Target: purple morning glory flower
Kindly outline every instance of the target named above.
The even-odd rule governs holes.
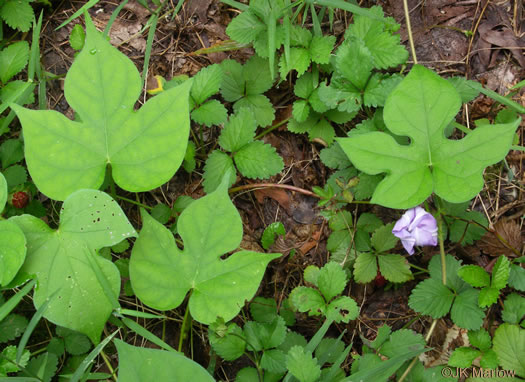
[[[422,208],[420,206],[407,210],[405,214],[397,221],[392,231],[392,232],[396,237],[400,238],[403,245],[407,252],[411,255],[414,253],[414,246],[435,246],[438,242],[437,238],[438,234],[437,222],[433,216]]]

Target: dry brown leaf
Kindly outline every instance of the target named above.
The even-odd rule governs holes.
[[[312,240],[310,240],[303,244],[299,249],[302,254],[305,254],[317,245],[319,240],[321,236],[321,232],[320,230],[315,232],[312,235]]]
[[[522,53],[522,48],[524,48],[525,44],[518,39],[514,34],[512,30],[505,26],[491,24],[487,22],[479,25],[478,31],[480,35],[480,48],[485,48],[479,52],[480,58],[482,62],[486,67],[490,67],[494,63],[487,59],[487,53],[490,58],[490,50],[485,50],[486,46],[494,45],[503,49],[509,49],[522,68],[525,68],[525,58]],[[495,50],[492,56],[497,57],[498,50]]]
[[[289,195],[285,190],[277,188],[262,188],[254,191],[255,196],[257,200],[260,204],[263,204],[264,198],[268,197],[275,200],[283,208],[289,213],[290,211],[290,205],[291,201]]]
[[[519,224],[514,220],[501,219],[494,225],[493,230],[495,232],[488,232],[482,237],[478,243],[478,246],[482,251],[491,256],[499,256],[503,254],[512,257],[516,257],[518,254],[508,247],[509,246],[515,249],[520,254],[523,246],[523,239]],[[498,238],[498,234],[508,245],[508,246]]]

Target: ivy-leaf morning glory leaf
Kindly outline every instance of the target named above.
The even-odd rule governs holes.
[[[512,123],[478,127],[461,140],[453,141],[445,138],[444,131],[461,106],[460,96],[451,84],[423,66],[415,65],[409,74],[392,92],[388,98],[384,110],[384,120],[390,131],[396,135],[409,136],[412,142],[408,145],[399,145],[392,136],[381,132],[373,132],[339,139],[340,145],[355,166],[360,170],[369,174],[387,173],[385,177],[378,185],[370,202],[392,208],[409,208],[420,204],[433,192],[447,201],[458,203],[470,200],[481,190],[483,183],[483,171],[486,166],[496,163],[504,158],[510,148],[515,131],[520,123],[520,118]]]
[[[123,341],[116,339],[115,343],[119,357],[119,366],[118,379],[122,381],[137,382],[147,380],[170,381],[188,381],[213,382],[214,378],[200,365],[192,360],[186,357],[181,353],[133,346],[128,344]]]
[[[113,179],[120,187],[133,192],[148,191],[161,185],[169,180],[182,163],[186,149],[189,132],[189,100],[190,81],[162,93],[146,102],[139,111],[134,112],[133,107],[142,90],[140,75],[132,61],[112,46],[95,28],[90,18],[86,17],[87,35],[85,45],[68,72],[65,82],[65,97],[70,105],[78,114],[81,122],[72,121],[56,111],[35,111],[12,105],[23,126],[26,160],[31,177],[41,192],[56,200],[63,200],[74,191],[83,188],[97,188],[102,185],[106,172],[106,166],[111,165]]]
[[[0,213],[2,212],[4,208],[7,201],[8,191],[8,187],[7,182],[3,174],[1,172],[0,174]]]
[[[192,203],[183,211],[178,220],[178,231],[184,243],[184,250],[179,249],[171,232],[142,210],[143,228],[133,248],[130,263],[130,277],[136,295],[147,305],[160,310],[170,310],[180,305],[190,290],[189,307],[192,317],[201,323],[210,324],[220,316],[227,322],[237,315],[247,299],[251,299],[256,292],[268,262],[282,255],[278,254],[265,254],[242,250],[231,255],[225,261],[219,258],[225,254],[238,248],[242,238],[242,224],[240,216],[227,195],[228,178],[227,174],[221,184],[214,192]]]
[[[57,230],[53,230],[41,220],[31,215],[17,216],[9,220],[21,228],[27,240],[27,258],[20,271],[36,275],[38,284],[33,297],[34,304],[37,309],[54,295],[44,313],[44,317],[55,324],[86,334],[94,343],[98,343],[105,323],[114,307],[98,276],[105,277],[107,286],[112,290],[115,300],[120,290],[120,276],[117,267],[111,262],[96,254],[99,249],[114,245],[129,237],[137,235],[119,205],[108,195],[100,191],[92,190],[79,190],[70,195],[63,204],[60,213],[60,222]]]
[[[27,248],[26,247],[26,239],[21,229],[13,222],[6,220],[0,220],[0,286],[8,285],[15,277],[20,268],[25,261]]]

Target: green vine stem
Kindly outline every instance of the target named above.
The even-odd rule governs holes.
[[[114,198],[133,204],[146,209],[151,210],[154,208],[146,205],[128,198],[115,194]]]
[[[115,382],[117,381],[117,377],[115,371],[112,366],[108,356],[107,356],[103,350],[102,349],[100,353],[104,361],[110,372],[112,378]]]
[[[192,319],[190,314],[189,313],[189,297],[191,297],[191,291],[189,294],[188,301],[182,323],[179,335],[179,342],[177,351],[182,352],[182,348],[184,341],[184,340],[187,336],[188,328],[191,328],[191,321]]]
[[[244,354],[254,365],[256,368],[258,374],[259,382],[263,382],[263,374],[262,370],[260,366],[260,362],[257,351],[253,345],[244,337],[235,333],[229,333],[229,335],[239,338],[245,342],[247,346],[251,347],[253,352],[253,357],[247,352],[245,350]]]
[[[413,37],[411,29],[410,14],[408,7],[408,3],[407,0],[403,0],[403,2],[405,17],[407,29],[409,40],[411,51],[414,63],[414,64],[418,64],[415,48]]]
[[[263,131],[254,138],[254,140],[257,140],[261,138],[272,131],[289,122],[290,118],[287,118],[268,128]]]
[[[446,257],[444,248],[443,227],[443,219],[439,210],[437,215],[438,229],[438,237],[440,252],[441,261],[442,269],[442,281],[443,285],[446,285]],[[415,357],[411,362],[407,368],[398,381],[399,382],[403,382],[417,362],[418,358],[419,357]],[[426,336],[425,337],[425,341],[428,343],[437,324],[438,319],[434,319]]]
[[[443,221],[441,213],[438,211],[437,217],[438,225],[438,237],[440,252],[441,259],[442,273],[442,281],[443,285],[446,285],[446,257],[444,248],[443,227]]]

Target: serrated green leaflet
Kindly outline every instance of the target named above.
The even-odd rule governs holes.
[[[23,334],[28,324],[28,320],[23,316],[16,314],[10,314],[8,317],[0,321],[0,343],[11,341]]]
[[[502,255],[498,259],[493,267],[491,281],[491,286],[497,290],[502,289],[506,286],[509,278],[510,270],[510,262],[506,256]]]
[[[424,339],[422,335],[418,334],[411,330],[407,329],[401,329],[396,331],[391,334],[389,340],[382,345],[379,350],[379,353],[389,358],[391,358],[400,353],[407,352],[413,350],[423,350],[426,344]]]
[[[359,254],[354,264],[354,276],[356,281],[361,283],[365,283],[369,282],[375,278],[377,274],[377,264],[376,255],[372,253],[368,252],[364,252]]]
[[[208,126],[217,125],[225,122],[227,118],[227,109],[217,100],[212,100],[206,101],[209,97],[218,92],[222,79],[223,72],[221,66],[214,64],[202,69],[195,75],[190,93],[193,111],[191,113],[191,118],[196,122]]]
[[[413,289],[409,299],[409,306],[416,311],[429,315],[434,318],[439,318],[445,316],[449,311],[454,300],[454,294],[444,285],[438,280],[430,278],[421,282]]]
[[[334,297],[342,293],[347,283],[347,276],[345,272],[340,265],[334,262],[328,262],[320,271],[317,280],[317,285],[319,289],[327,301],[329,301]]]
[[[423,66],[416,65],[409,74],[394,90],[387,99],[384,111],[385,122],[390,131],[397,135],[410,137],[412,142],[407,146],[398,145],[392,136],[385,133],[375,132],[339,139],[341,146],[352,162],[358,169],[370,174],[387,173],[385,179],[378,184],[371,201],[374,203],[393,208],[409,208],[420,204],[433,192],[448,201],[456,203],[467,201],[472,198],[481,190],[483,183],[482,173],[485,167],[498,162],[506,155],[511,145],[515,130],[520,123],[519,119],[513,123],[478,127],[462,140],[454,141],[445,138],[443,131],[459,110],[461,102],[460,96],[451,84]]]
[[[488,351],[491,347],[492,346],[490,334],[484,329],[479,329],[481,330],[473,331],[469,331],[468,334],[469,342],[470,342],[472,346],[476,347],[483,351]]]
[[[233,106],[236,112],[245,107],[252,111],[259,126],[265,126],[270,125],[274,118],[275,111],[269,99],[262,94],[271,88],[273,84],[273,77],[269,70],[268,61],[257,56],[252,56],[244,66],[233,60],[226,60],[221,63],[223,71],[223,76],[221,86],[221,93],[225,100],[231,102],[235,102]]]
[[[394,67],[405,62],[408,57],[408,53],[406,49],[400,42],[400,36],[391,33],[391,28],[387,28],[387,23],[378,21],[382,19],[389,22],[389,18],[385,18],[382,8],[378,6],[374,6],[367,10],[377,18],[365,17],[361,15],[356,16],[354,23],[349,26],[344,38],[353,37],[363,44],[369,52],[372,59],[373,63],[376,68],[385,69],[389,67]]]
[[[18,226],[10,221],[2,220],[0,223],[0,286],[5,286],[11,282],[24,262],[26,255],[26,240],[23,232]]]
[[[50,303],[44,314],[45,318],[58,325],[86,334],[94,343],[98,343],[103,327],[113,307],[110,298],[106,294],[92,263],[97,264],[106,283],[114,294],[114,299],[120,292],[120,278],[118,270],[114,264],[96,254],[96,250],[117,244],[125,238],[135,236],[135,231],[116,202],[105,193],[93,190],[79,190],[69,196],[64,203],[60,213],[60,223],[57,231],[48,227],[42,220],[30,215],[24,215],[10,220],[20,227],[27,239],[27,257],[21,271],[36,275],[38,286],[35,290],[33,300],[37,309],[52,295],[57,292],[56,296]]]
[[[394,222],[381,227],[374,231],[371,237],[371,243],[377,252],[385,252],[390,250],[395,247],[399,239],[392,234],[392,230],[394,226]]]
[[[408,261],[402,256],[397,254],[381,254],[377,256],[379,268],[382,275],[389,281],[397,283],[405,282],[413,278]]]
[[[493,340],[494,345],[493,348],[497,355],[501,366],[506,369],[515,371],[518,376],[525,377],[525,329],[521,329],[516,325],[511,325],[504,322],[495,332]]]
[[[239,215],[228,196],[226,178],[220,187],[212,193],[194,202],[187,207],[178,219],[178,231],[184,242],[184,251],[178,250],[171,232],[142,210],[143,228],[133,248],[130,263],[130,275],[134,291],[144,303],[156,309],[165,310],[173,309],[181,304],[188,292],[192,290],[189,306],[192,317],[197,321],[208,324],[220,317],[227,321],[235,317],[243,306],[246,299],[251,299],[257,290],[267,264],[281,254],[264,254],[248,251],[238,251],[223,261],[219,257],[238,248],[242,238],[242,223]]]
[[[27,0],[19,1],[21,0],[8,0],[1,3],[3,3],[0,7],[0,16],[10,27],[14,29],[18,29],[23,32],[28,32],[31,26],[31,23],[34,17],[34,13],[29,1]]]
[[[478,266],[474,265],[468,265],[464,266],[458,270],[458,275],[465,281],[471,285],[475,287],[484,287],[490,285],[490,275],[482,268]]]
[[[525,298],[515,293],[511,293],[506,299],[504,305],[504,309],[502,313],[502,317],[505,322],[512,324],[519,324],[525,315]]]
[[[481,355],[481,353],[479,350],[467,347],[460,347],[456,348],[450,357],[448,363],[450,366],[457,367],[465,368],[470,367],[475,359]]]
[[[300,312],[309,312],[309,315],[319,315],[324,309],[326,304],[323,298],[320,293],[316,290],[312,288],[300,286],[295,288],[291,293],[289,298],[293,306]]]
[[[284,319],[281,317],[276,316],[271,322],[263,323],[251,321],[247,322],[244,328],[244,335],[248,343],[253,346],[254,350],[259,351],[274,348],[282,344],[286,336],[286,327]]]
[[[241,174],[249,178],[265,179],[280,172],[284,168],[284,163],[281,157],[277,153],[274,147],[261,141],[254,141],[242,147],[234,156],[235,163]]]
[[[261,239],[261,243],[264,249],[267,250],[273,245],[277,236],[285,236],[286,232],[284,226],[281,222],[274,222],[269,225],[264,231]]]
[[[469,288],[459,293],[456,297],[450,313],[451,317],[455,324],[462,328],[472,330],[476,330],[480,328],[483,322],[485,315],[484,311],[478,306],[478,301],[480,293],[477,289]]]
[[[317,381],[321,374],[321,369],[318,364],[317,359],[312,356],[312,353],[299,346],[294,346],[289,351],[286,357],[286,366],[290,373],[300,381],[303,382],[312,382]]]
[[[227,332],[221,336],[220,336],[215,332],[209,329],[208,336],[210,344],[216,353],[222,358],[228,361],[232,361],[240,357],[244,354],[247,342],[242,339],[243,333],[241,328],[235,323],[228,324]]]
[[[233,153],[238,151],[247,144],[253,141],[257,127],[254,118],[253,113],[251,113],[249,109],[245,108],[239,110],[236,114],[232,115],[221,132],[219,139],[219,145],[225,150]]]
[[[233,159],[237,167],[242,175],[251,178],[267,178],[280,172],[284,165],[282,158],[278,155],[274,147],[261,141],[254,141],[256,129],[257,128],[253,112],[247,108],[242,108],[232,115],[224,127],[219,138],[219,144],[224,150],[232,152]],[[230,171],[229,187],[235,182],[235,169],[231,157],[224,153],[218,150],[214,150],[207,159],[204,171],[204,190],[209,193],[217,188],[226,173]]]
[[[10,45],[6,48],[0,51],[0,79],[4,84],[17,74],[27,65],[29,57],[29,44],[25,41],[20,41]]]
[[[148,380],[169,381],[187,381],[214,382],[214,380],[204,368],[181,353],[171,352],[163,350],[151,349],[133,346],[117,339],[115,342],[119,357],[119,366],[118,381],[135,382],[139,382]]]
[[[203,183],[204,189],[206,193],[210,193],[217,189],[224,177],[228,175],[228,187],[234,184],[236,179],[236,170],[232,158],[227,154],[219,150],[214,150],[208,157],[204,166]]]
[[[41,192],[56,200],[63,200],[74,191],[83,188],[98,188],[103,182],[107,166],[111,165],[113,178],[120,187],[129,191],[147,191],[163,184],[171,178],[182,162],[186,149],[189,132],[189,107],[188,97],[191,81],[162,93],[145,103],[137,113],[132,109],[141,91],[141,79],[136,67],[128,58],[108,43],[95,28],[88,16],[86,20],[87,34],[85,45],[68,72],[65,82],[65,98],[80,117],[81,122],[72,121],[56,111],[35,111],[12,105],[22,123],[25,142],[26,161],[33,180]]]

